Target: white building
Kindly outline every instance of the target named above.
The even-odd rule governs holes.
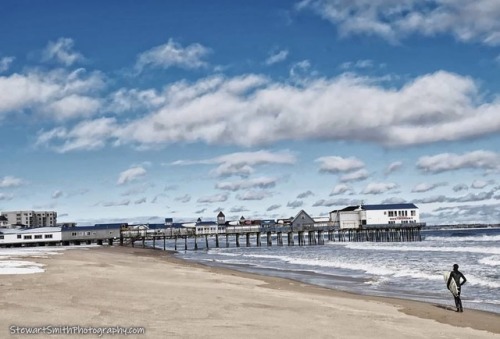
[[[61,228],[57,227],[39,227],[41,228],[29,229],[6,229],[0,230],[0,245],[14,245],[36,243],[43,243],[43,244],[61,242]]]
[[[55,227],[57,224],[57,212],[53,211],[27,211],[11,211],[3,212],[0,214],[8,219],[7,223],[13,225],[22,225],[28,228],[45,227]]]
[[[330,221],[336,226],[342,229],[345,228],[361,228],[365,226],[396,224],[413,224],[420,223],[419,209],[416,205],[409,203],[402,204],[394,204],[368,205],[350,206],[343,209],[330,212]]]

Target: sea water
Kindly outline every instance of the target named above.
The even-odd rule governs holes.
[[[252,239],[251,246],[236,247],[233,241],[225,248],[225,236],[219,237],[221,248],[181,251],[177,255],[185,259],[192,260],[206,264],[261,274],[288,278],[329,288],[370,295],[386,296],[430,302],[437,306],[454,306],[453,297],[446,287],[443,277],[443,273],[452,269],[453,264],[457,263],[468,281],[462,288],[463,307],[500,313],[500,228],[486,228],[484,229],[457,229],[422,231],[423,238],[422,242],[326,242],[320,246],[286,246],[276,246],[275,238],[272,246],[267,246],[263,237],[261,247],[256,247],[256,238]],[[198,239],[198,246],[204,246],[206,241]],[[214,245],[214,240],[210,240],[209,247]],[[245,245],[244,241],[239,243]]]

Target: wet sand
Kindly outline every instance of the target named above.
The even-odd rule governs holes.
[[[63,254],[44,258],[25,258],[45,265],[45,273],[0,276],[0,290],[2,297],[0,304],[0,338],[25,338],[25,335],[11,335],[9,326],[59,326],[63,325],[145,327],[146,335],[128,335],[129,338],[271,338],[439,338],[500,338],[500,315],[467,309],[464,313],[455,313],[450,302],[449,306],[388,298],[362,296],[309,285],[291,280],[245,273],[183,261],[163,251],[123,247],[96,247],[66,250]],[[66,337],[39,334],[36,338]],[[97,335],[73,335],[68,337],[97,337]]]

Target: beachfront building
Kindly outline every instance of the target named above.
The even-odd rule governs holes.
[[[93,226],[86,226],[64,227],[60,228],[62,234],[60,239],[63,245],[80,244],[87,244],[96,243],[102,245],[104,241],[111,245],[115,239],[119,238],[121,229],[132,232],[138,236],[145,236],[148,226],[144,224],[138,225],[132,225],[117,223],[112,223],[108,224],[97,224]]]
[[[4,228],[9,226],[8,220],[6,216],[0,215],[0,228]]]
[[[57,227],[38,227],[40,228],[26,229],[4,229],[0,231],[0,246],[5,245],[11,246],[32,245],[54,245],[61,241],[61,228]]]
[[[57,227],[57,212],[53,211],[40,211],[26,210],[24,211],[13,211],[1,212],[1,215],[8,219],[8,224],[15,225],[21,225],[28,228],[47,227]]]
[[[330,221],[336,226],[341,229],[350,229],[361,228],[365,226],[400,224],[416,224],[420,222],[419,210],[417,206],[411,203],[405,203],[401,204],[391,204],[369,205],[363,205],[349,206],[339,210],[330,211]]]
[[[306,212],[302,209],[293,219],[291,222],[291,225],[293,229],[303,229],[309,227],[314,227],[315,222],[313,218]]]

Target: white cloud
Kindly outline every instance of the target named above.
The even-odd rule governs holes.
[[[142,204],[147,202],[147,199],[144,197],[139,199],[135,201],[134,200],[134,204],[139,205],[137,204]]]
[[[284,61],[287,57],[289,52],[287,51],[289,50],[281,50],[276,52],[275,52],[268,57],[265,62],[266,65],[270,65]]]
[[[166,98],[153,89],[142,90],[122,88],[110,94],[108,110],[114,112],[123,112],[155,109],[166,103]]]
[[[411,192],[418,193],[427,192],[435,189],[438,187],[446,185],[445,183],[435,183],[431,184],[427,183],[419,183],[421,184],[417,184],[416,186],[412,188]]]
[[[57,199],[63,196],[63,192],[59,190],[57,190],[53,192],[52,197],[53,199]]]
[[[454,192],[460,192],[458,191],[468,190],[468,186],[465,184],[458,184],[454,186],[453,189]]]
[[[95,114],[101,107],[101,102],[99,99],[80,95],[73,94],[54,101],[45,106],[44,111],[48,115],[53,115],[55,120],[67,120],[75,117],[80,118],[89,117]]]
[[[365,169],[361,169],[350,173],[345,174],[340,177],[340,181],[342,182],[361,181],[367,179],[369,176],[369,172]]]
[[[487,192],[474,193],[470,193],[463,196],[455,197],[456,196],[451,197],[447,197],[443,195],[426,197],[421,199],[417,199],[412,202],[417,203],[456,203],[475,202],[493,199],[496,189],[492,190]]]
[[[50,41],[43,52],[43,61],[56,61],[65,65],[66,66],[70,66],[75,63],[83,61],[84,59],[83,55],[77,52],[73,51],[74,41],[69,38],[60,38],[54,42]]]
[[[65,142],[52,148],[56,151],[62,153],[78,150],[91,150],[101,148],[105,145],[105,139],[115,134],[116,119],[112,118],[101,118],[96,120],[84,121],[79,123],[69,130],[61,127],[53,129],[47,132],[43,132],[39,133],[36,145],[43,145],[55,138],[65,139]]]
[[[266,198],[272,197],[273,194],[271,192],[259,190],[260,191],[247,191],[242,194],[238,194],[235,199],[247,201],[248,200],[262,200]]]
[[[245,164],[241,164],[221,163],[218,167],[211,171],[211,173],[213,176],[221,178],[233,176],[247,177],[256,171],[250,166]]]
[[[343,183],[342,184],[338,184],[333,188],[331,194],[330,192],[330,196],[345,194],[348,192],[352,192],[352,188],[348,185]]]
[[[232,213],[238,213],[250,211],[248,209],[243,206],[235,206],[231,208],[229,212]]]
[[[260,177],[258,178],[251,179],[229,182],[220,182],[216,183],[215,188],[223,190],[235,191],[244,189],[257,188],[265,189],[267,188],[271,188],[275,186],[278,178],[266,177]]]
[[[17,187],[22,185],[25,184],[24,180],[11,176],[5,176],[2,178],[0,178],[0,188],[6,188],[13,187]]]
[[[373,66],[374,65],[372,60],[366,59],[364,60],[358,60],[355,62],[345,62],[340,65],[340,68],[344,70],[355,69],[361,69],[372,68]]]
[[[145,176],[147,172],[144,168],[139,166],[140,167],[133,167],[120,173],[117,183],[118,185],[122,185],[136,180],[141,177]]]
[[[308,191],[300,193],[297,197],[297,199],[302,199],[306,198],[310,196],[314,196],[314,193],[312,191],[308,190]]]
[[[172,165],[186,165],[209,164],[218,164],[218,167],[211,171],[211,174],[217,177],[224,177],[235,176],[247,177],[254,172],[253,166],[273,164],[294,164],[296,161],[296,156],[289,151],[273,152],[262,150],[258,151],[252,152],[240,152],[232,153],[209,159],[195,160],[179,160],[172,163]]]
[[[301,77],[309,75],[309,70],[311,66],[310,62],[307,60],[303,60],[292,65],[290,69],[289,74],[292,79],[295,78],[301,78]]]
[[[175,200],[180,202],[182,203],[186,203],[190,201],[191,200],[191,196],[188,194],[184,194],[186,195],[180,196],[175,198]]]
[[[96,113],[101,106],[101,99],[97,97],[98,92],[106,85],[103,75],[97,72],[88,73],[82,69],[73,71],[57,70],[44,73],[33,71],[23,74],[16,73],[9,76],[0,77],[0,121],[3,115],[16,112],[24,111],[42,114],[44,118],[52,118],[57,121],[79,117],[88,117]]]
[[[313,205],[313,207],[317,207],[321,206],[325,207],[340,206],[351,205],[358,204],[358,201],[357,201],[350,199],[332,199],[328,200],[323,199],[316,201]]]
[[[389,164],[385,171],[385,175],[388,175],[398,170],[403,166],[403,162],[399,161],[395,161],[397,162],[391,162],[393,163]]]
[[[488,170],[496,171],[500,170],[500,154],[490,151],[478,150],[462,154],[448,153],[444,153],[432,156],[426,156],[419,158],[416,165],[422,172],[437,173],[463,169],[467,168]]]
[[[274,204],[270,206],[265,210],[269,212],[277,209],[281,208],[281,205],[279,204]]]
[[[425,1],[417,0],[407,0],[403,1],[385,0],[374,1],[358,0],[347,1],[339,0],[303,0],[297,6],[298,10],[310,9],[325,19],[338,26],[338,31],[341,36],[353,34],[376,35],[394,43],[407,36],[414,34],[419,34],[425,36],[433,36],[441,34],[450,34],[460,41],[469,42],[480,42],[487,45],[500,45],[500,3],[496,0],[478,0],[474,1],[464,0],[429,0]]]
[[[224,202],[228,200],[229,195],[226,193],[222,194],[218,194],[210,196],[201,197],[196,201],[199,203],[205,203]]]
[[[303,201],[299,200],[294,200],[296,201],[292,201],[287,203],[287,207],[295,209],[300,207],[303,206]]]
[[[315,162],[320,162],[320,172],[335,173],[343,172],[347,172],[360,169],[366,165],[362,161],[354,157],[345,158],[338,156],[326,156],[315,159]]]
[[[385,199],[380,203],[383,204],[400,204],[408,202],[404,199],[399,197],[390,197],[392,198]]]
[[[10,67],[10,66],[15,59],[14,57],[2,57],[4,58],[0,58],[0,73],[7,71]]]
[[[385,193],[394,189],[398,187],[398,185],[394,183],[386,183],[380,182],[382,183],[371,183],[367,185],[363,191],[364,194],[380,194]]]
[[[471,188],[476,189],[481,189],[485,187],[494,183],[494,181],[476,180],[474,180],[471,185]]]
[[[104,207],[114,207],[123,206],[127,206],[130,204],[130,200],[126,199],[125,200],[119,201],[113,201],[103,202],[102,205]]]
[[[387,146],[400,146],[459,140],[500,133],[500,101],[485,102],[473,79],[441,71],[416,78],[398,89],[381,87],[375,79],[345,75],[329,79],[321,78],[308,80],[301,84],[272,82],[263,76],[247,75],[228,79],[218,76],[202,79],[190,85],[185,82],[172,84],[165,89],[166,104],[134,119],[124,119],[109,127],[109,132],[100,137],[99,144],[134,144],[146,147],[176,143],[199,143],[247,146],[266,145],[287,140],[338,140],[372,142]],[[60,135],[50,130],[43,132],[40,136],[48,146],[61,148],[71,150],[73,143],[78,144],[78,139],[68,139],[67,134]]]
[[[161,68],[166,69],[172,67],[178,67],[186,69],[194,69],[208,66],[207,63],[203,60],[211,51],[209,48],[197,43],[192,44],[185,47],[171,39],[167,43],[153,48],[139,55],[137,62],[135,66],[136,70],[141,71],[146,67]]]

